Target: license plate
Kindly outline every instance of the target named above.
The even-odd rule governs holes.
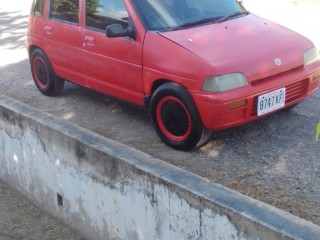
[[[257,115],[260,116],[276,110],[280,108],[284,107],[285,103],[286,88],[282,88],[259,96],[258,98],[257,111]]]

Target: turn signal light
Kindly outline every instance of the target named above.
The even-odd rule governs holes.
[[[247,100],[238,100],[240,101],[236,101],[228,104],[228,109],[231,110],[237,109],[243,107],[247,105]]]
[[[319,79],[320,77],[320,72],[318,72],[313,76],[312,81],[315,81]]]

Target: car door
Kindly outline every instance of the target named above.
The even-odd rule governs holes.
[[[82,61],[81,62],[83,49],[82,42],[81,27],[79,23],[79,6],[80,8],[79,0],[50,0],[48,4],[48,12],[47,20],[43,27],[43,32],[44,30],[46,38],[45,45],[45,51],[53,65],[56,74],[64,78],[83,85],[87,85],[87,81]]]
[[[107,94],[121,98],[139,105],[143,105],[142,67],[142,38],[132,39],[126,37],[110,38],[106,37],[106,27],[112,24],[121,24],[125,29],[130,25],[134,28],[132,24],[127,10],[122,0],[85,0],[85,26],[82,33],[82,37],[84,49],[84,58],[86,71],[90,87]]]

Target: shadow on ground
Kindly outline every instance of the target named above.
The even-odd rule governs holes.
[[[19,12],[0,12],[0,33],[1,31],[0,40],[0,46],[7,48],[5,49],[10,49],[25,48],[26,44],[26,31],[28,23],[27,18],[28,20],[28,15],[24,15]]]

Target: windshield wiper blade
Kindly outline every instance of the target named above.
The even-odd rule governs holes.
[[[217,20],[219,21],[216,22],[223,22],[235,17],[243,15],[247,15],[251,12],[247,11],[243,11],[245,12],[236,12],[232,14],[225,16],[224,16]]]
[[[218,16],[216,17],[208,18],[204,18],[199,20],[187,22],[179,25],[170,29],[173,31],[178,30],[194,26],[199,25],[210,22],[216,22],[218,18],[220,20],[222,16]]]

